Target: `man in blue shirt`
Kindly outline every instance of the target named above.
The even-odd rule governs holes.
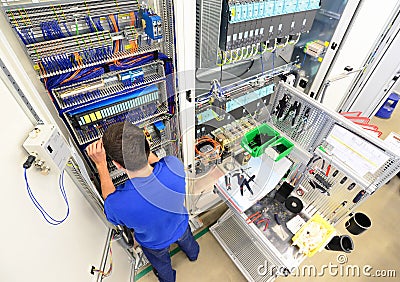
[[[169,246],[176,242],[192,262],[198,258],[199,246],[192,234],[188,222],[188,213],[184,206],[185,192],[185,174],[183,165],[176,157],[170,156],[160,159],[150,152],[142,130],[136,126],[127,122],[111,125],[105,132],[102,139],[91,144],[86,149],[89,156],[95,164],[99,174],[104,202],[104,211],[108,220],[115,225],[124,225],[134,230],[135,239],[142,247],[143,252],[149,260],[156,272],[160,281],[175,281],[176,271],[172,269],[169,253]],[[130,178],[126,183],[115,188],[109,174],[107,167],[106,154],[110,157],[117,168],[125,171]]]

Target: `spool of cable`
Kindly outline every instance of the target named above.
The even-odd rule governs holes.
[[[291,196],[292,197],[288,197],[285,201],[285,207],[291,212],[296,214],[300,213],[303,208],[303,204],[301,200],[299,198]]]

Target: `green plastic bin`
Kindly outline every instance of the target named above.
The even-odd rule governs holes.
[[[278,154],[278,156],[275,160],[275,162],[279,161],[290,153],[294,147],[294,144],[289,141],[285,138],[284,137],[280,137],[280,138],[271,144],[270,145],[269,147],[273,148]]]
[[[264,153],[265,149],[279,139],[280,135],[279,132],[275,131],[273,128],[266,124],[263,124],[245,134],[241,141],[241,145],[251,156],[255,157],[259,157]]]

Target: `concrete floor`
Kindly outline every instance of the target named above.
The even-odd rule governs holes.
[[[286,278],[277,278],[277,282],[304,281],[338,281],[342,280],[359,282],[368,281],[400,281],[400,242],[398,238],[400,231],[399,209],[400,205],[400,178],[396,177],[378,191],[357,210],[368,215],[372,221],[372,227],[361,235],[355,236],[348,233],[344,227],[344,222],[337,224],[337,233],[351,235],[354,242],[355,248],[353,252],[344,256],[347,262],[340,264],[337,256],[342,255],[340,259],[344,258],[342,252],[323,251],[310,258],[305,260],[301,267],[305,265],[314,266],[318,273],[309,275],[307,270],[303,276],[300,270],[299,276],[290,276]],[[194,262],[188,261],[182,251],[172,257],[173,266],[177,271],[177,282],[232,281],[247,281],[210,233],[207,233],[197,240],[200,244],[201,251],[198,261]],[[400,109],[396,109],[391,118],[386,120],[374,117],[371,123],[379,126],[384,138],[392,131],[400,133]],[[394,270],[397,277],[385,278],[373,276],[378,271],[383,274],[388,270]],[[141,282],[158,281],[152,271],[139,280]],[[333,268],[330,275],[328,268],[322,273],[323,266],[330,264]],[[335,275],[335,266],[338,266],[339,273]],[[363,270],[371,275],[371,278],[363,274]],[[357,270],[353,271],[352,269],[360,269],[360,275],[357,275]]]

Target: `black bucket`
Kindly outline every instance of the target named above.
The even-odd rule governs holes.
[[[371,220],[364,214],[362,213],[355,213],[345,224],[346,229],[352,234],[354,235],[358,235],[362,233],[372,226]]]
[[[353,240],[347,235],[344,235],[340,236],[334,236],[330,242],[325,246],[325,249],[335,251],[342,251],[348,253],[350,253],[354,248]]]

